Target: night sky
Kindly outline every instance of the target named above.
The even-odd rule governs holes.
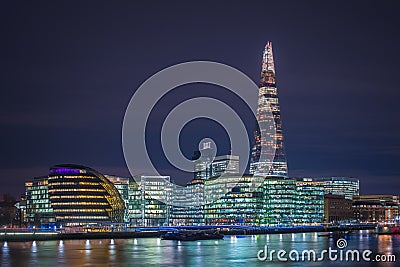
[[[181,3],[166,1],[147,1],[148,5],[140,5],[133,1],[116,3],[96,1],[2,1],[0,9],[0,88],[1,130],[0,193],[10,193],[16,196],[24,192],[24,181],[46,174],[51,164],[74,163],[90,166],[104,173],[128,176],[121,145],[121,128],[126,107],[136,88],[153,74],[171,65],[191,60],[207,60],[225,63],[242,71],[258,83],[260,74],[262,51],[267,40],[273,42],[277,79],[289,172],[292,177],[349,176],[360,178],[362,194],[384,193],[399,194],[400,182],[399,68],[400,56],[400,1],[248,1],[186,1]],[[155,164],[176,181],[184,181],[190,174],[181,174],[171,168],[156,147],[159,137],[157,126],[172,107],[193,96],[213,96],[231,104],[237,101],[222,89],[200,84],[195,84],[182,87],[159,104],[153,116],[150,146]],[[220,126],[203,119],[188,124],[182,133],[181,142],[183,153],[189,158],[201,138],[212,135],[221,141],[220,155],[229,151],[225,133]],[[248,124],[254,123],[249,117]]]

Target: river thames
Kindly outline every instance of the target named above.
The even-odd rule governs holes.
[[[121,239],[79,240],[19,242],[0,242],[0,254],[2,266],[210,266],[320,266],[322,262],[311,262],[301,256],[302,250],[314,250],[319,258],[319,252],[330,247],[339,251],[336,238],[322,237],[316,233],[299,233],[295,234],[279,234],[244,236],[225,236],[223,240],[209,240],[181,242],[177,241],[163,240],[155,238]],[[345,237],[347,244],[343,251],[350,250],[359,250],[360,254],[366,250],[371,250],[370,263],[362,260],[358,262],[340,260],[339,255],[337,261],[330,261],[326,254],[322,265],[329,266],[400,266],[399,261],[396,257],[400,255],[400,235],[377,235],[368,231],[358,231]],[[264,255],[266,244],[268,248],[268,256],[272,250],[285,250],[287,259],[289,251],[294,250],[299,251],[300,256],[299,261],[291,261],[283,262],[278,260],[275,252],[272,262],[268,257],[265,261],[258,259],[257,254]],[[395,255],[397,262],[375,262],[375,254],[388,255]]]

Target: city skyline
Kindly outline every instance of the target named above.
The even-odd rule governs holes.
[[[255,181],[257,176],[264,177],[265,181],[257,186],[256,190],[270,188],[272,197],[276,192],[274,180],[287,182],[290,190],[295,191],[296,178],[301,183],[316,183],[324,181],[326,192],[343,195],[350,199],[355,195],[359,195],[359,179],[349,177],[289,177],[284,147],[282,126],[278,94],[275,76],[275,65],[272,48],[272,42],[268,41],[265,46],[262,59],[261,78],[259,86],[256,117],[259,126],[254,133],[255,144],[248,153],[250,177],[254,175]],[[176,194],[198,199],[198,195],[192,196],[190,185],[199,181],[206,185],[208,181],[212,184],[211,189],[221,178],[223,187],[231,193],[234,193],[234,188],[228,188],[226,184],[239,183],[238,178],[240,174],[239,165],[239,157],[231,154],[213,157],[216,149],[208,139],[199,143],[200,152],[195,150],[191,160],[197,160],[202,154],[203,161],[193,161],[193,178],[182,188],[175,188],[176,184],[164,184],[164,190],[171,191],[172,196]],[[60,174],[65,175],[82,172],[73,168],[82,167],[84,171],[89,170],[109,184],[115,177],[118,184],[122,178],[129,182],[133,177],[138,185],[145,176],[156,180],[160,178],[170,180],[170,176],[151,176],[140,174],[141,178],[132,175],[124,178],[108,174],[104,177],[92,169],[79,165],[67,163],[50,167],[48,176],[34,178],[38,186],[45,186],[50,198],[53,191],[73,191],[76,186],[74,179],[68,181],[63,185],[65,179],[58,180],[54,183],[54,176],[58,179]],[[328,184],[334,184],[338,182],[350,182],[355,184],[343,184],[331,191]],[[157,197],[159,190],[154,195],[148,194],[151,199],[163,201],[167,199]],[[209,194],[209,203],[218,203],[218,199],[211,199]],[[24,186],[33,187],[33,182],[27,181]],[[274,132],[269,129],[271,121],[274,125]],[[247,173],[240,179],[250,179]],[[175,205],[180,206],[177,202],[182,200],[174,200]],[[281,196],[285,197],[286,191],[282,191]],[[91,182],[85,181],[82,183],[91,184]],[[293,198],[290,193],[287,198]],[[55,190],[52,183],[57,185]],[[84,191],[91,190],[83,187]],[[309,193],[315,189],[308,189]],[[51,189],[47,190],[47,184]],[[181,203],[187,203],[186,199]],[[276,141],[271,143],[271,139]],[[286,213],[291,214],[291,211]]]
[[[249,1],[44,1],[3,1],[0,11],[0,125],[0,264],[6,266],[150,266],[220,266],[297,265],[372,266],[397,265],[400,253],[400,144],[398,63],[400,59],[400,1],[390,0],[284,1],[261,0]]]
[[[316,13],[299,3],[293,3],[290,7],[276,3],[268,3],[268,21],[261,6],[244,7],[232,2],[231,11],[244,19],[238,21],[224,20],[225,6],[217,3],[212,10],[199,5],[191,17],[181,13],[171,5],[169,16],[146,5],[111,9],[93,8],[90,14],[79,13],[77,6],[61,8],[56,4],[46,7],[33,5],[17,6],[8,2],[4,9],[8,11],[1,18],[4,25],[10,25],[2,30],[5,42],[1,43],[2,59],[2,122],[3,158],[0,164],[1,189],[16,196],[23,192],[22,183],[31,177],[46,174],[49,166],[62,163],[76,163],[90,166],[102,172],[128,176],[121,149],[120,126],[126,104],[137,86],[154,72],[176,63],[197,59],[220,61],[241,69],[255,81],[259,80],[259,62],[265,40],[272,40],[279,63],[276,67],[284,126],[286,149],[291,177],[353,176],[361,179],[361,193],[397,193],[399,172],[399,127],[395,120],[400,111],[396,102],[398,95],[396,76],[399,53],[396,45],[399,41],[396,8],[389,4],[376,5],[368,2],[347,3],[348,9],[332,3],[312,3],[320,11]],[[182,139],[185,154],[190,157],[197,143],[196,130],[185,129]],[[198,94],[213,95],[224,101],[225,93],[206,86],[192,85]],[[170,102],[177,102],[192,95],[188,93],[180,94],[179,87],[177,93],[169,97]],[[174,170],[161,158],[157,164],[175,177]],[[193,122],[192,127],[202,129],[208,122]],[[164,102],[159,108],[160,114],[171,108]],[[119,17],[111,23],[102,22],[104,17]],[[163,120],[162,115],[155,114],[153,119],[156,124]],[[217,136],[224,140],[224,132],[214,127]],[[159,17],[163,25],[149,18]],[[156,140],[151,146],[158,147]],[[222,144],[226,151],[229,145]]]

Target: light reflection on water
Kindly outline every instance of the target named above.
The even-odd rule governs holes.
[[[156,238],[120,239],[48,241],[25,242],[0,242],[0,254],[2,266],[119,266],[147,266],[151,265],[166,266],[280,266],[287,266],[289,263],[277,262],[262,262],[257,259],[257,252],[267,244],[270,249],[284,249],[288,251],[295,249],[299,251],[306,249],[312,249],[320,251],[329,247],[336,248],[336,240],[325,237],[319,237],[315,232],[305,234],[279,234],[244,236],[227,236],[222,240],[207,240],[191,242],[184,242],[163,240]],[[363,231],[346,237],[348,244],[347,249],[369,249],[376,253],[390,253],[400,257],[400,236],[383,235],[379,236]],[[355,262],[350,263],[330,262],[324,262],[324,266],[355,266]],[[322,263],[298,262],[291,262],[290,266],[320,266]],[[370,266],[396,266],[395,262],[384,264],[370,264]],[[357,266],[366,266],[366,262],[360,262]]]

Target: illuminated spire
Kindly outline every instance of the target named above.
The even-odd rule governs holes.
[[[275,73],[274,61],[272,49],[272,42],[267,42],[265,46],[265,48],[263,54],[262,67],[262,71],[272,72]]]

